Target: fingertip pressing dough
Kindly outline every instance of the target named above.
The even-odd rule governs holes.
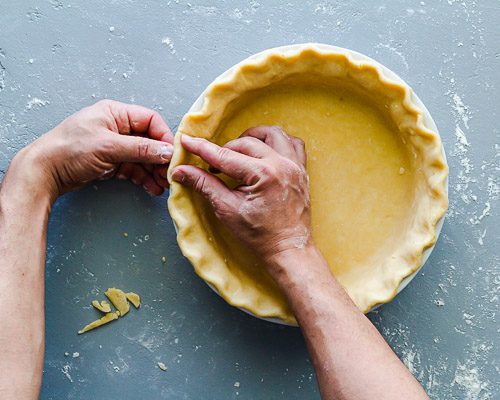
[[[107,313],[106,315],[99,319],[85,326],[82,330],[78,331],[78,334],[82,334],[89,331],[108,323],[119,318],[119,314],[116,312],[110,312],[112,313]]]
[[[222,75],[205,91],[202,110],[184,115],[178,133],[205,138],[221,145],[237,137],[248,128],[259,125],[280,125],[287,133],[304,139],[307,149],[312,209],[312,228],[315,241],[328,262],[333,273],[360,309],[367,313],[374,305],[390,301],[395,295],[402,280],[417,270],[421,264],[423,251],[436,241],[436,225],[447,209],[446,177],[448,172],[439,135],[425,126],[422,112],[413,101],[410,87],[389,79],[375,63],[355,60],[347,54],[310,45],[303,45],[293,50],[274,49],[242,62],[230,73]],[[170,193],[168,202],[170,214],[178,229],[178,243],[184,255],[190,260],[198,274],[215,288],[229,303],[262,317],[275,317],[292,324],[296,321],[284,297],[259,260],[232,235],[216,218],[209,204],[200,196],[171,179],[172,170],[183,163],[208,168],[201,160],[185,151],[180,143],[180,135],[176,135],[174,155],[169,167]]]
[[[138,309],[139,308],[141,303],[140,296],[137,294],[133,292],[127,292],[126,295],[127,299],[133,304],[136,309]]]
[[[97,300],[93,300],[92,303],[93,306],[98,310],[104,313],[112,312],[111,311],[111,307],[109,303],[104,300],[100,302]]]
[[[105,293],[105,294],[114,306],[118,311],[120,316],[124,316],[129,312],[130,306],[128,302],[126,294],[122,290],[115,288],[109,288]]]

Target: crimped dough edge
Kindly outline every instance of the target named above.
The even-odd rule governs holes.
[[[371,62],[354,60],[349,54],[322,48],[315,44],[303,44],[291,50],[273,49],[263,52],[236,65],[230,73],[219,76],[205,91],[201,111],[186,113],[179,126],[178,133],[210,138],[217,128],[228,104],[233,100],[248,91],[268,86],[276,78],[275,67],[285,70],[301,60],[312,61],[341,76],[345,74],[369,91],[375,88],[385,96],[393,98],[389,112],[393,119],[398,118],[398,129],[407,129],[410,133],[413,147],[420,151],[422,158],[421,165],[427,187],[425,193],[420,193],[419,206],[415,217],[414,231],[399,251],[399,264],[395,262],[384,268],[384,273],[377,282],[370,282],[370,286],[346,289],[353,300],[365,314],[375,306],[391,301],[396,295],[401,282],[421,266],[424,251],[436,242],[436,226],[448,208],[447,185],[448,170],[439,134],[424,126],[424,114],[413,101],[411,89],[408,85],[389,79],[377,65]],[[214,242],[210,241],[201,221],[200,213],[191,200],[193,193],[171,179],[171,173],[176,166],[190,163],[190,157],[180,144],[180,135],[175,135],[174,152],[169,169],[170,194],[168,201],[168,208],[178,232],[177,239],[183,255],[189,259],[197,274],[212,286],[230,304],[263,318],[277,318],[290,325],[296,325],[296,321],[290,309],[251,285],[245,285],[227,269],[225,257]]]

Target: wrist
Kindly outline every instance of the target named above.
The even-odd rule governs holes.
[[[55,201],[58,195],[57,186],[52,175],[47,169],[42,156],[30,145],[18,152],[11,162],[2,182],[0,192],[3,203],[7,202],[26,207],[34,206],[38,208],[42,207],[50,209],[51,206]]]
[[[315,277],[316,275],[331,276],[331,273],[325,260],[319,250],[313,242],[303,247],[287,249],[274,254],[266,259],[269,271],[278,284],[285,282],[301,282],[307,277]]]

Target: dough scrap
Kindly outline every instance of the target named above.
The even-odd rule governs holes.
[[[137,294],[133,292],[129,292],[125,294],[127,298],[133,305],[137,310],[140,306],[141,302],[140,296]]]
[[[104,313],[108,313],[111,312],[111,307],[109,303],[104,300],[99,303],[99,301],[97,300],[93,300],[92,303],[93,306],[98,310]]]
[[[127,296],[122,290],[115,288],[109,288],[105,293],[105,294],[114,306],[118,311],[120,316],[124,316],[129,312],[130,306],[127,300]]]
[[[108,323],[128,313],[130,308],[129,301],[133,304],[135,308],[140,308],[140,296],[133,292],[126,293],[119,289],[115,288],[108,288],[105,294],[117,310],[115,312],[111,312],[111,307],[109,303],[104,300],[100,302],[97,300],[93,300],[92,305],[100,311],[106,313],[106,315],[99,319],[85,326],[82,330],[78,331],[78,335],[84,333]]]
[[[78,334],[82,334],[89,331],[108,323],[115,320],[119,318],[119,316],[117,312],[113,312],[111,313],[107,313],[106,315],[101,318],[97,320],[92,322],[84,327],[82,330],[78,331]]]
[[[162,362],[158,362],[157,364],[159,368],[163,371],[166,371],[168,369],[166,365]]]

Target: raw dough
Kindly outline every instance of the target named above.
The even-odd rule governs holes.
[[[140,296],[133,292],[126,293],[119,289],[115,288],[110,288],[104,293],[118,311],[111,312],[111,307],[109,303],[104,300],[100,302],[97,300],[92,300],[92,305],[98,310],[107,314],[101,318],[87,325],[77,333],[81,334],[96,328],[127,314],[130,308],[128,301],[132,302],[135,308],[139,308],[140,304]]]
[[[157,364],[159,368],[163,371],[167,371],[168,368],[167,367],[163,362],[158,362]]]
[[[127,292],[126,295],[127,299],[133,304],[136,309],[138,309],[140,306],[140,301],[141,303],[140,297],[138,294],[131,292]]]
[[[119,316],[118,312],[111,312],[113,313],[108,313],[104,316],[98,320],[94,321],[91,323],[85,326],[82,330],[78,331],[78,334],[82,334],[96,328],[108,323],[119,318]]]
[[[92,303],[93,306],[98,310],[105,313],[111,312],[111,307],[109,303],[104,300],[99,303],[99,301],[97,300],[93,300]]]
[[[301,49],[285,53],[271,51],[239,65],[234,72],[217,80],[205,93],[203,109],[199,112],[186,114],[179,127],[179,133],[207,138],[221,145],[237,137],[247,128],[263,124],[281,125],[287,133],[301,137],[306,143],[310,179],[314,238],[335,275],[361,310],[367,312],[376,304],[387,302],[393,298],[401,281],[420,266],[423,250],[434,243],[436,224],[447,208],[446,178],[447,171],[439,135],[424,126],[422,113],[412,102],[410,88],[384,78],[376,65],[356,62],[344,54],[322,50],[305,44]],[[211,284],[230,303],[263,317],[277,317],[289,323],[296,321],[280,291],[254,255],[238,242],[216,218],[208,204],[197,194],[172,181],[169,202],[169,211],[178,229],[178,241],[183,253],[192,263],[197,273]],[[207,167],[200,159],[184,151],[177,135],[170,170],[181,164],[191,164]]]
[[[115,288],[109,288],[105,293],[105,294],[117,310],[120,316],[123,316],[129,312],[130,306],[128,302],[126,294],[122,290]]]

